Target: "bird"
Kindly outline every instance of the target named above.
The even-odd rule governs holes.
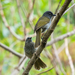
[[[36,24],[34,28],[34,32],[36,32],[36,38],[35,47],[38,47],[40,45],[41,37],[41,33],[43,33],[50,27],[52,18],[52,17],[57,15],[53,14],[51,11],[47,11],[41,16],[43,17],[40,17]]]
[[[32,37],[28,37],[25,42],[24,51],[25,51],[25,55],[30,59],[31,59],[34,53],[34,51],[35,53],[37,49],[35,47],[34,42],[32,42]],[[35,62],[34,65],[35,69],[40,70],[41,68],[45,68],[46,66],[46,64],[39,58],[41,57],[38,57]]]

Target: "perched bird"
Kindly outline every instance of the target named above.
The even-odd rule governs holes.
[[[43,17],[40,17],[35,26],[34,31],[35,33],[36,31],[36,38],[35,47],[39,46],[40,45],[41,35],[41,30],[42,32],[42,33],[46,31],[50,26],[52,17],[57,15],[53,14],[51,11],[47,11],[41,16]]]
[[[34,44],[34,42],[32,42],[32,37],[28,37],[25,42],[25,48],[24,46],[25,54],[26,56],[31,59],[31,58],[33,55],[33,54],[36,50]],[[38,57],[34,64],[35,69],[39,70],[41,68],[45,68],[46,66],[46,64]]]

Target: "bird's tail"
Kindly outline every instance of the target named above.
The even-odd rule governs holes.
[[[34,65],[35,69],[40,70],[38,69],[43,68],[47,67],[45,63],[39,58],[38,58],[35,63]]]
[[[41,29],[38,29],[36,32],[36,38],[35,47],[38,47],[40,45],[41,39]]]

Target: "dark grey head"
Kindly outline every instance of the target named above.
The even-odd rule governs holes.
[[[32,37],[28,37],[26,40],[26,43],[28,43],[32,42]]]
[[[50,20],[53,16],[57,16],[50,11],[47,11],[42,15],[48,17]]]

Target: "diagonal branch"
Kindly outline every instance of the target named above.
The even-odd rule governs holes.
[[[58,63],[63,74],[66,75],[66,74],[62,66],[61,60],[60,59],[57,53],[57,49],[55,45],[56,44],[52,44],[52,46],[54,50],[54,56],[55,56],[57,60],[56,60]],[[53,33],[51,36],[51,40],[53,40]]]
[[[55,28],[59,20],[64,12],[71,1],[72,0],[65,0],[65,2],[58,13],[57,14],[57,15],[54,19],[51,24],[51,26],[47,31],[44,36],[42,41],[41,44],[38,49],[34,54],[30,61],[29,62],[29,63],[24,71],[22,75],[28,75],[30,70],[35,62],[37,58],[43,50],[45,47],[47,41],[49,37],[53,31],[52,29],[56,29]]]
[[[55,13],[56,14],[59,8],[60,4],[62,1],[63,0],[60,0],[56,10]]]
[[[63,15],[68,11],[75,6],[75,2],[73,5],[66,10],[63,14]]]
[[[0,47],[1,47],[10,52],[16,56],[20,58],[24,56],[23,55],[19,53],[16,52],[10,48],[5,45],[1,43],[0,42]]]

